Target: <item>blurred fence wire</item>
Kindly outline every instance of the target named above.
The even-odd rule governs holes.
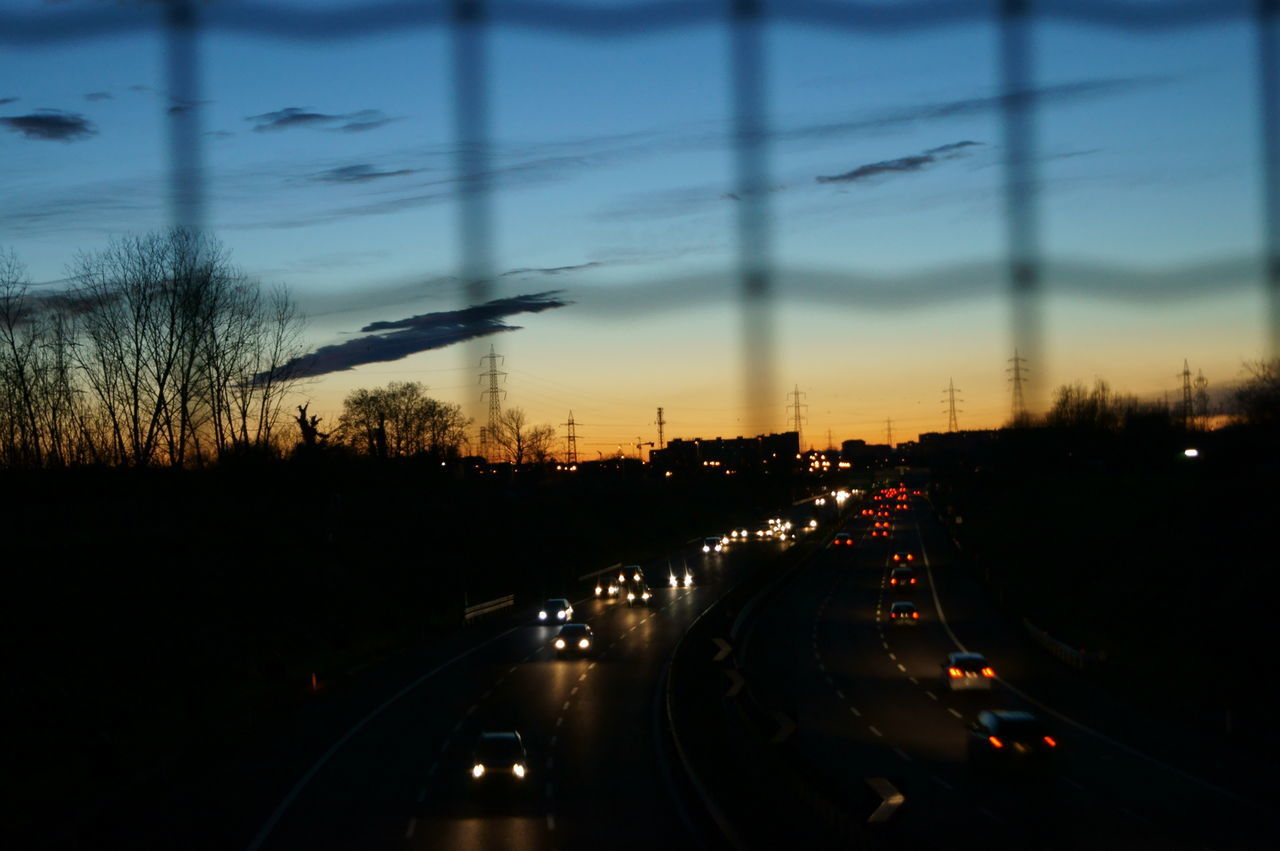
[[[493,298],[491,140],[489,131],[487,31],[503,27],[598,39],[640,37],[696,26],[722,24],[728,27],[737,213],[737,299],[742,311],[742,363],[746,408],[761,431],[771,425],[780,394],[775,373],[773,318],[779,278],[771,264],[772,223],[769,206],[768,105],[765,101],[766,53],[762,27],[778,23],[865,34],[901,34],[971,23],[997,23],[1004,152],[1005,257],[1000,272],[1011,307],[1013,348],[1036,365],[1025,389],[1028,407],[1037,409],[1041,391],[1036,376],[1044,376],[1042,338],[1045,265],[1039,246],[1032,22],[1049,21],[1084,24],[1141,35],[1250,21],[1256,31],[1263,231],[1260,263],[1229,258],[1235,274],[1213,282],[1225,288],[1262,279],[1271,354],[1280,354],[1280,20],[1280,0],[905,0],[891,3],[848,0],[660,0],[602,3],[543,0],[409,0],[319,8],[301,3],[171,1],[51,8],[39,11],[0,11],[0,46],[30,48],[160,29],[165,32],[169,117],[169,193],[172,222],[198,228],[204,222],[205,190],[201,153],[199,35],[208,30],[299,42],[345,41],[369,35],[446,27],[451,31],[461,270],[470,305]],[[1166,287],[1161,275],[1111,269],[1113,293],[1165,301],[1204,294],[1204,283],[1188,285],[1186,270],[1170,269]],[[850,274],[843,285],[829,282],[827,293],[848,304],[862,303],[857,288],[867,287],[865,303],[908,307],[928,303],[913,286],[885,287],[883,282]],[[1094,269],[1084,277],[1095,282],[1108,273]],[[663,300],[648,298],[647,307],[662,309]],[[670,310],[688,302],[673,298],[666,301]],[[1240,274],[1240,266],[1253,266],[1260,274]],[[961,279],[974,273],[968,267],[954,270]]]

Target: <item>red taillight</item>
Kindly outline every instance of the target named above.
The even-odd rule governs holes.
[[[996,748],[1001,748],[1004,746],[1001,740],[995,736],[989,736],[988,739],[989,743]]]
[[[897,613],[891,612],[891,616],[890,614],[891,619],[896,619],[897,615],[898,617]]]
[[[910,580],[910,584],[916,584],[916,580],[917,579],[913,578]]]
[[[919,615],[918,612],[912,612],[912,615],[913,619],[918,619]]]
[[[953,678],[959,678],[963,676],[963,672],[958,668],[952,667],[948,669],[949,676]]]
[[[907,559],[909,561],[915,560],[913,554],[908,554]]]
[[[1056,740],[1051,737],[1047,735],[1043,737],[1044,741],[1048,746],[1052,747],[1056,747]]]
[[[994,677],[994,670],[990,667],[983,667],[981,671],[982,676],[990,678]]]
[[[896,585],[898,581],[896,578],[892,578],[894,579],[891,579],[891,585]]]

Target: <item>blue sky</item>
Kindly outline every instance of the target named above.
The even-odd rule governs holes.
[[[737,248],[726,28],[701,25],[633,37],[600,39],[498,27],[489,37],[496,295],[506,297],[557,290],[570,305],[507,319],[522,329],[484,338],[506,356],[508,398],[540,421],[561,423],[572,408],[585,446],[604,452],[653,432],[654,407],[665,406],[669,436],[739,434],[761,420],[743,409],[740,322],[732,288]],[[780,395],[798,384],[807,395],[810,434],[880,439],[889,416],[899,436],[945,427],[939,393],[950,377],[966,392],[962,426],[995,426],[1008,412],[1009,313],[1002,290],[1003,162],[995,25],[957,25],[884,37],[773,23],[765,36],[773,251],[779,284],[776,363]],[[1238,377],[1242,360],[1265,354],[1257,257],[1261,230],[1253,34],[1246,22],[1149,35],[1049,22],[1035,26],[1042,247],[1048,260],[1043,384],[1107,377],[1118,390],[1150,395],[1173,388],[1184,356],[1220,385]],[[311,318],[308,340],[315,347],[351,340],[366,324],[461,308],[449,38],[446,30],[420,29],[323,41],[299,41],[214,31],[200,39],[208,225],[250,275],[291,286]],[[5,44],[1,60],[0,105],[0,246],[14,249],[39,283],[59,280],[74,251],[102,248],[109,236],[166,224],[167,107],[161,35],[143,33],[55,44]],[[349,388],[414,378],[467,407],[477,402],[476,344],[438,349],[323,376],[305,387],[314,409],[333,416]],[[28,130],[43,109],[93,130],[60,141]],[[87,2],[4,2],[0,9],[58,15],[111,5]],[[785,398],[763,419],[782,427]],[[1162,288],[1203,294],[1170,299]]]

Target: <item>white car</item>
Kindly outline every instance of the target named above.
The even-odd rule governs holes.
[[[540,623],[566,623],[572,619],[573,607],[566,598],[549,598],[538,611],[538,619]]]

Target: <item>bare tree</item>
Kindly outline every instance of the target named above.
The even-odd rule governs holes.
[[[1236,389],[1234,394],[1237,411],[1242,421],[1249,425],[1274,427],[1280,424],[1280,358],[1269,359],[1247,362],[1244,366],[1249,375]]]
[[[533,426],[528,424],[526,415],[521,408],[508,408],[500,413],[494,430],[493,439],[502,451],[504,459],[518,466],[529,460],[544,461],[548,457],[550,449],[555,437],[555,431],[552,426],[544,424]]]

